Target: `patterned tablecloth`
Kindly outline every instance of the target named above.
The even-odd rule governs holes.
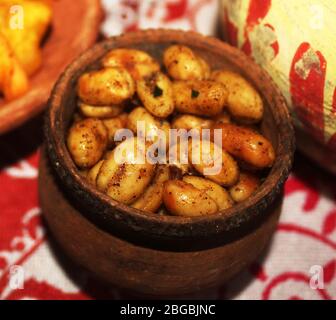
[[[83,270],[79,270],[65,257],[52,239],[44,223],[38,204],[37,185],[39,150],[42,140],[42,118],[40,115],[19,129],[0,138],[0,299],[111,299],[130,298],[129,294],[122,292],[98,282]],[[192,298],[243,299],[336,299],[336,179],[312,164],[304,157],[297,155],[293,172],[286,184],[284,204],[280,221],[273,240],[262,257],[224,287],[214,291],[201,293]],[[102,0],[108,15],[102,27],[105,34],[114,34],[138,28],[163,26],[197,30],[207,34],[213,34],[216,28],[217,0],[170,0],[162,1]],[[25,281],[19,281],[23,275]]]

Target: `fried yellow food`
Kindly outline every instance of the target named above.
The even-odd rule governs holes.
[[[0,6],[0,28],[2,31],[20,64],[27,74],[29,76],[36,72],[42,63],[40,44],[47,30],[52,18],[52,11],[48,1],[30,0],[2,0]],[[14,5],[22,7],[22,11],[11,10]],[[19,19],[23,18],[23,22],[21,26]]]
[[[25,73],[20,64],[16,58],[8,43],[4,36],[0,33],[0,91],[3,95],[6,100],[12,100],[20,96],[26,92],[28,88],[28,79]]]
[[[7,101],[17,98],[25,93],[28,89],[28,77],[35,73],[41,65],[42,61],[40,44],[44,36],[51,21],[52,15],[51,7],[48,0],[1,0],[0,5],[0,92]]]

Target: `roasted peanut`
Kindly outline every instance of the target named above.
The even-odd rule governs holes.
[[[191,115],[186,114],[184,115],[180,115],[173,119],[172,124],[172,128],[179,129],[191,130],[194,129],[209,129],[213,126],[214,122],[213,120],[199,117]]]
[[[128,115],[127,113],[123,113],[118,116],[113,118],[108,119],[104,119],[103,122],[106,127],[108,131],[108,137],[109,145],[111,146],[115,145],[115,143],[114,138],[117,131],[126,128],[127,123]]]
[[[210,69],[208,65],[205,60],[195,54],[190,48],[180,45],[173,45],[166,49],[163,56],[163,62],[168,73],[173,79],[178,80],[203,80],[208,78],[210,74]]]
[[[79,108],[81,112],[85,117],[96,118],[110,118],[115,117],[117,116],[123,112],[123,106],[94,106],[82,103],[79,103]]]
[[[67,142],[68,149],[73,159],[77,166],[84,169],[89,168],[96,164],[102,156],[106,148],[108,140],[108,135],[107,130],[103,123],[100,120],[88,118],[77,122],[72,125],[69,131]]]
[[[169,180],[165,182],[164,187],[163,201],[166,207],[172,215],[189,217],[207,215],[213,214],[218,211],[218,207],[215,201],[208,195],[206,191],[197,189],[191,184],[183,181],[177,180]]]
[[[255,191],[258,187],[260,183],[260,179],[255,175],[251,173],[246,172],[242,172],[240,175],[239,181],[233,186],[229,189],[229,192],[232,198],[235,202],[241,202],[245,200],[251,196]]]
[[[145,136],[147,140],[152,141],[157,141],[158,138],[165,139],[165,142],[168,143],[170,126],[169,122],[163,120],[155,119],[145,108],[141,107],[137,107],[130,112],[128,117],[127,124],[127,128],[139,135]],[[160,134],[164,134],[164,137],[160,137]]]
[[[173,91],[174,95],[175,107],[178,112],[198,115],[205,116],[214,116],[219,114],[222,110],[226,102],[227,96],[227,92],[223,85],[219,83],[212,81],[204,80],[206,81],[180,81],[173,83]]]
[[[222,148],[231,154],[256,168],[262,169],[263,168],[272,166],[275,159],[275,152],[272,145],[269,140],[268,140],[260,134],[248,128],[231,124],[216,124],[213,128],[222,130]],[[212,136],[214,135],[214,131],[212,131]]]
[[[132,49],[120,48],[122,49],[115,49],[111,51],[103,58],[102,63],[105,67],[120,67],[126,69],[132,76],[135,80],[139,80],[152,74],[159,71],[160,67],[159,63],[154,60],[150,55],[145,52],[140,50]]]
[[[259,94],[251,84],[247,81],[240,75],[234,72],[227,70],[221,70],[217,71],[214,71],[211,76],[211,79],[219,82],[223,84],[228,91],[227,106],[228,110],[235,118],[251,123],[259,122],[263,116],[263,102]]]
[[[87,173],[86,177],[89,182],[95,186],[96,186],[96,179],[98,175],[99,171],[101,167],[104,162],[104,160],[101,160],[93,166]]]
[[[189,152],[188,142],[187,141],[185,142],[177,141],[177,143],[169,147],[169,159],[168,161],[170,166],[174,166],[180,170],[182,174],[187,174],[192,171],[192,167],[190,163],[189,162],[188,152]]]
[[[78,79],[78,108],[75,112],[73,124],[69,131],[67,140],[69,151],[81,174],[87,181],[113,199],[136,209],[158,214],[191,217],[228,213],[227,209],[251,196],[262,182],[257,175],[249,172],[271,167],[275,159],[275,152],[271,143],[260,132],[258,123],[263,117],[263,102],[257,90],[238,74],[231,71],[219,70],[211,74],[208,63],[186,46],[172,45],[163,53],[163,60],[168,76],[160,70],[160,65],[147,53],[139,50],[123,48],[110,51],[102,60],[103,69],[85,73]],[[245,123],[241,127],[234,123]],[[245,171],[241,173],[238,164]]]
[[[104,192],[113,199],[121,202],[127,204],[134,202],[143,193],[150,182],[155,171],[155,166],[147,161],[146,162],[146,157],[141,157],[142,152],[145,154],[146,145],[136,138],[129,138],[118,145],[107,157],[100,169],[96,180],[97,186],[99,190]]]
[[[86,73],[81,76],[78,81],[78,95],[83,102],[90,105],[99,105],[103,106],[112,105],[118,105],[122,103],[126,100],[132,97],[135,91],[135,86],[134,81],[130,74],[125,69],[117,68],[106,68],[99,70]]]
[[[235,160],[226,152],[218,146],[212,142],[207,140],[201,140],[199,141],[192,141],[192,143],[189,143],[189,161],[196,170],[207,178],[221,185],[226,186],[230,186],[236,183],[239,177],[239,169],[237,164]]]
[[[233,206],[233,201],[229,194],[227,190],[222,187],[218,184],[214,182],[204,178],[196,176],[184,176],[183,181],[191,184],[197,189],[205,191],[208,195],[210,197],[215,201],[217,205],[219,210],[224,210]]]
[[[136,89],[137,93],[145,108],[153,115],[160,118],[165,118],[169,116],[174,110],[174,104],[172,84],[168,77],[164,74],[160,72],[156,72],[145,78],[136,82]]]
[[[164,182],[168,180],[170,176],[169,171],[169,167],[165,165],[159,165],[156,170],[156,173],[151,183],[144,192],[131,206],[138,209],[154,213],[158,210],[162,203],[164,186]]]

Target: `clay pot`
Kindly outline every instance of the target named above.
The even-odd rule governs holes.
[[[55,86],[51,96],[45,124],[46,155],[41,158],[40,177],[40,196],[43,212],[53,233],[70,257],[108,282],[122,287],[152,295],[165,295],[184,294],[220,285],[242,269],[256,258],[268,242],[276,226],[281,202],[283,186],[291,168],[294,149],[294,136],[291,120],[284,100],[276,87],[264,71],[238,50],[225,44],[218,40],[190,32],[163,30],[149,30],[136,32],[113,38],[98,44],[82,55],[68,67]],[[96,68],[103,55],[113,48],[122,47],[140,48],[147,51],[160,61],[164,49],[173,43],[180,43],[189,46],[209,62],[212,68],[228,68],[239,72],[252,82],[262,95],[266,109],[261,129],[274,145],[277,155],[275,163],[264,182],[256,193],[246,201],[226,211],[226,215],[218,214],[204,217],[188,218],[150,214],[117,202],[97,190],[81,177],[66,148],[65,138],[76,104],[76,83],[79,76],[88,69]]]

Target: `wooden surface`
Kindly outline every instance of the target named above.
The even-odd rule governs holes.
[[[4,100],[0,101],[0,135],[17,127],[43,110],[53,85],[60,74],[69,63],[78,55],[94,43],[97,37],[102,16],[102,11],[100,7],[99,0],[82,0],[78,1],[66,0],[59,0],[57,1],[52,1],[53,9],[53,17],[51,31],[42,49],[42,65],[38,72],[30,78],[30,89],[24,96],[8,103]]]

